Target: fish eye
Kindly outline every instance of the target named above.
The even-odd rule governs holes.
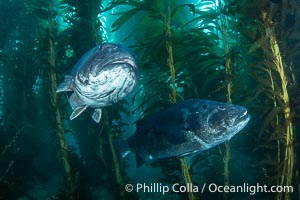
[[[102,50],[103,48],[106,44],[107,43],[102,43],[104,44],[100,44],[98,47],[99,50]]]
[[[217,107],[221,110],[225,110],[226,106],[222,104]]]
[[[206,110],[207,109],[207,105],[205,104],[203,104],[202,107],[203,110]]]

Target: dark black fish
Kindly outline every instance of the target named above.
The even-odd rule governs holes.
[[[127,142],[131,151],[136,154],[137,162],[138,166],[142,165],[144,162],[149,163],[160,159],[172,157],[182,157],[194,155],[213,147],[228,140],[246,126],[250,119],[250,115],[248,113],[246,108],[241,106],[231,104],[212,101],[196,99],[190,99],[176,104],[153,115],[145,118],[137,124],[137,129],[135,134],[128,138]]]
[[[136,84],[137,78],[137,69],[136,62],[133,55],[129,49],[121,45],[109,43],[104,43],[86,52],[73,68],[70,74],[65,76],[65,80],[57,88],[56,92],[75,91],[69,98],[69,102],[73,110],[74,110],[70,117],[71,120],[75,118],[83,112],[88,107],[94,108],[94,112],[92,116],[95,122],[99,122],[101,118],[101,108],[108,106],[123,99],[132,91]]]

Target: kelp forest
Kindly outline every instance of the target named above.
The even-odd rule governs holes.
[[[285,200],[300,199],[300,165],[299,161],[300,99],[300,66],[300,0],[292,0],[127,0],[0,0],[1,27],[0,36],[0,200],[39,200],[52,199],[63,200],[134,199],[178,199],[182,200],[237,199],[268,199]],[[123,148],[122,142],[135,132],[137,122],[171,105],[192,98],[211,100],[236,104],[245,106],[252,117],[246,128],[230,140],[193,157],[169,158],[137,167],[135,155],[130,153],[125,157],[120,156]],[[68,93],[56,93],[57,86],[71,70],[82,55],[90,49],[104,42],[122,44],[134,52],[137,61],[138,77],[136,88],[123,100],[103,109],[100,123],[96,123],[90,118],[93,110],[89,109],[74,120],[69,119],[72,109],[68,102]],[[170,188],[176,183],[181,187],[163,194],[161,187],[166,186]],[[258,185],[278,189],[273,191],[251,190]],[[137,184],[147,185],[150,189],[138,190]],[[244,190],[234,191],[234,186],[243,186]],[[200,190],[184,190],[184,186],[195,188]],[[134,190],[128,191],[127,184],[132,184]],[[212,186],[222,186],[222,192]],[[231,191],[223,191],[226,186]]]

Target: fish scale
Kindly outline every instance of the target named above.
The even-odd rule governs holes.
[[[123,99],[132,91],[136,84],[137,80],[137,65],[133,53],[127,48],[118,44],[108,43],[105,43],[93,48],[83,55],[73,68],[70,74],[65,76],[65,80],[57,88],[56,92],[60,92],[73,91],[73,93],[68,100],[73,110],[73,111],[70,117],[71,120],[77,117],[88,107],[93,108],[94,112],[92,116],[95,122],[100,122],[102,110],[102,108],[118,102]]]
[[[126,140],[130,151],[136,154],[137,165],[140,166],[144,163],[151,163],[161,159],[172,157],[183,157],[196,155],[221,143],[231,139],[234,135],[238,133],[246,126],[250,119],[250,116],[246,108],[242,106],[227,103],[198,99],[189,99],[173,105],[157,113],[147,117],[138,122],[136,132]],[[226,123],[227,121],[231,121],[231,123]]]

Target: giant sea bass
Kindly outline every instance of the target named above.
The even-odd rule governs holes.
[[[230,139],[244,128],[250,120],[250,116],[246,108],[242,106],[231,104],[213,101],[197,99],[189,99],[176,104],[157,113],[143,119],[137,123],[137,129],[135,133],[127,139],[128,144],[130,151],[136,154],[137,166],[140,166],[144,163],[150,163],[164,158],[175,157],[184,157],[198,154]]]
[[[101,108],[112,105],[123,99],[132,91],[136,84],[137,80],[137,66],[132,52],[127,48],[118,44],[104,43],[93,48],[83,55],[81,58],[73,68],[70,74],[65,76],[65,81],[58,86],[56,92],[64,92],[73,91],[73,94],[68,99],[73,111],[70,117],[71,120],[75,118],[89,107],[94,109],[92,117],[96,123],[100,122],[102,112]]]

